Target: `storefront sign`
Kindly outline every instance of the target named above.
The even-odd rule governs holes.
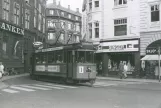
[[[62,50],[64,48],[62,47],[54,47],[56,48],[52,48],[42,49],[36,50],[35,53],[41,52],[45,52],[58,50]]]
[[[146,54],[149,55],[158,54],[158,49],[156,48],[147,48],[146,50]]]
[[[60,66],[56,65],[55,66],[51,65],[53,66],[48,66],[48,72],[60,72]]]
[[[128,40],[126,41],[118,41],[108,42],[104,42],[100,43],[99,48],[100,46],[102,47],[97,50],[97,53],[106,52],[130,52],[139,51],[139,40]]]
[[[38,71],[42,71],[40,72],[45,71],[46,67],[45,69],[45,65],[36,65],[36,69],[34,70]]]
[[[24,29],[16,27],[12,25],[4,23],[3,22],[0,26],[0,28],[8,31],[22,35],[24,35]]]

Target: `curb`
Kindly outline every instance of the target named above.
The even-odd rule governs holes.
[[[103,80],[116,81],[129,82],[140,82],[153,83],[161,83],[161,82],[160,82],[157,80],[153,80],[149,81],[144,79],[140,80],[135,80],[121,79],[116,79],[106,78],[102,78],[98,77],[95,79]]]

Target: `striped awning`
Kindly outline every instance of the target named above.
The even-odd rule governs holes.
[[[159,58],[159,56],[157,55],[148,55],[144,56],[141,60],[158,60]],[[161,57],[160,55],[160,59],[161,61]]]

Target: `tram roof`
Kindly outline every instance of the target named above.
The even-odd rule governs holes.
[[[54,47],[50,48],[42,49],[35,50],[35,53],[44,52],[48,52],[53,51],[66,49],[71,50],[77,50],[82,49],[79,51],[84,51],[82,50],[87,51],[94,51],[95,50],[93,44],[90,42],[80,42],[82,43],[77,43],[65,45]]]

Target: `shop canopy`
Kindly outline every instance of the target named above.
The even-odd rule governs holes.
[[[159,59],[158,55],[148,55],[144,56],[141,60],[158,60]],[[160,55],[160,59],[161,61],[161,57]]]

